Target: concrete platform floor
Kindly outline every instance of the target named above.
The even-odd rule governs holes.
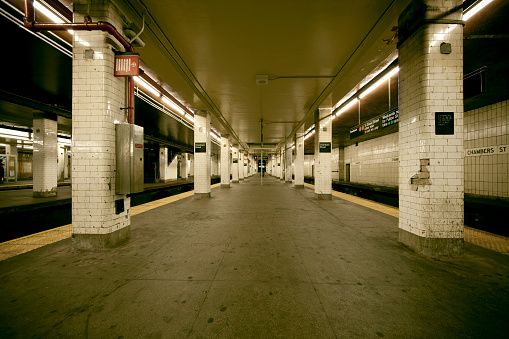
[[[311,189],[297,190],[272,177],[265,177],[263,187],[259,177],[252,177],[228,189],[214,188],[211,199],[195,200],[190,197],[132,216],[132,241],[115,249],[93,252],[74,251],[67,239],[0,262],[0,333],[2,338],[51,337],[129,338],[370,338],[487,338],[506,337],[509,329],[509,256],[466,243],[464,256],[429,258],[415,253],[397,243],[397,218],[338,198],[328,201],[317,201]]]

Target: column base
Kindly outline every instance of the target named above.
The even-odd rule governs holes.
[[[291,184],[293,182],[291,181],[286,181],[287,184]]]
[[[230,184],[221,184],[221,188],[230,188]]]
[[[431,238],[421,237],[415,234],[399,228],[399,242],[402,244],[419,253],[427,255],[457,255],[463,253],[464,245],[464,238]]]
[[[194,193],[194,199],[196,200],[200,200],[206,198],[210,198],[211,196],[210,192],[208,193]]]
[[[304,185],[294,185],[294,188],[297,189],[304,189]]]
[[[318,200],[332,200],[332,194],[321,194],[315,193],[315,198]]]
[[[232,180],[232,183],[239,183],[239,180]]]
[[[130,239],[131,235],[130,226],[127,226],[123,228],[107,234],[72,234],[72,245],[74,249],[83,250],[99,250],[109,248],[113,248],[126,242]]]
[[[41,191],[39,192],[33,191],[33,197],[36,198],[43,198],[57,196],[57,187],[55,187],[48,191]]]

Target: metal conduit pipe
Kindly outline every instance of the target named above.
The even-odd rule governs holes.
[[[25,0],[25,15],[23,19],[24,25],[27,28],[33,31],[37,31],[46,30],[50,31],[59,30],[84,30],[91,31],[98,30],[107,32],[123,45],[127,51],[134,52],[134,47],[125,39],[120,34],[112,24],[100,21],[96,23],[93,23],[90,17],[86,17],[83,24],[73,23],[39,23],[35,22],[35,17],[34,0]],[[134,106],[135,102],[134,87],[134,78],[130,75],[128,78],[128,93],[127,97],[128,105],[128,120],[130,124],[134,124]],[[61,14],[67,17],[65,13]]]

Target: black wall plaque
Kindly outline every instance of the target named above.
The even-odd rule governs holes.
[[[454,133],[454,113],[452,112],[435,112],[435,134],[438,135],[453,135]]]
[[[331,153],[331,143],[329,142],[320,142],[319,145],[319,153]]]
[[[197,142],[196,144],[195,142],[195,153],[206,153],[206,143],[201,143]]]
[[[237,158],[233,158],[233,163],[238,163],[238,159]]]

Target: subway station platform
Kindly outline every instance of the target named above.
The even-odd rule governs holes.
[[[228,189],[213,188],[211,199],[194,200],[191,192],[185,193],[185,198],[170,197],[133,208],[131,241],[115,249],[93,252],[74,251],[69,238],[0,262],[0,330],[4,338],[48,337],[133,338],[379,338],[490,338],[505,337],[509,328],[509,256],[465,242],[465,254],[454,257],[426,257],[411,251],[397,242],[398,228],[397,209],[376,204],[364,206],[335,196],[332,201],[315,200],[313,191],[308,188],[299,190],[274,178],[254,176]]]

